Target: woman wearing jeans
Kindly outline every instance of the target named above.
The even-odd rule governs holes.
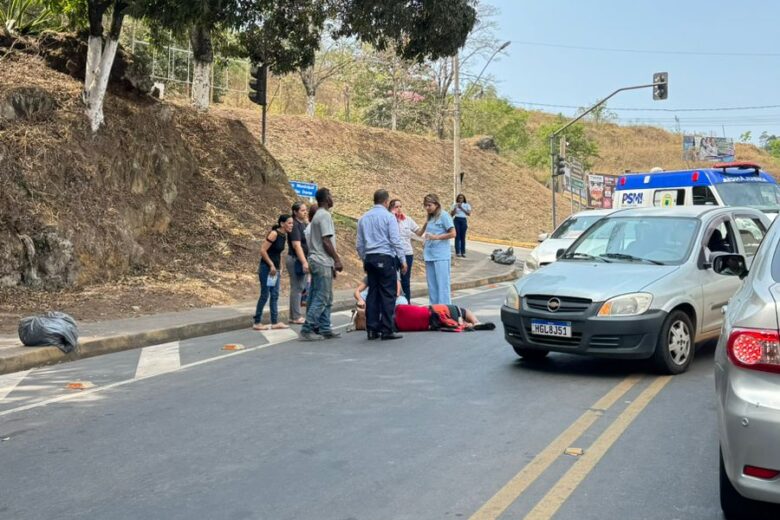
[[[455,204],[453,204],[450,213],[453,219],[456,232],[455,243],[455,250],[456,256],[465,258],[466,246],[466,234],[468,227],[468,218],[470,217],[472,210],[471,206],[467,202],[465,195],[461,193],[457,195]]]
[[[308,251],[308,246],[304,232],[307,222],[308,211],[306,205],[301,202],[295,202],[291,207],[293,214],[293,229],[287,234],[288,252],[285,265],[290,279],[289,309],[290,313],[289,320],[290,324],[303,324],[305,320],[303,312],[301,308],[302,296],[306,286],[306,278],[309,268],[307,259]]]
[[[455,231],[453,221],[449,214],[443,211],[437,195],[429,194],[424,197],[424,206],[428,216],[425,224],[417,233],[425,238],[424,253],[424,258],[426,265],[426,276],[429,294],[429,304],[451,304],[450,287],[450,276],[451,256],[449,240],[455,237]]]
[[[411,292],[410,285],[412,265],[414,258],[413,253],[414,253],[411,241],[412,237],[416,237],[416,233],[420,230],[420,226],[410,217],[404,214],[402,210],[402,205],[400,199],[392,199],[389,205],[389,210],[395,215],[398,222],[400,236],[403,243],[407,267],[406,273],[401,275],[401,287],[407,301],[411,303]]]
[[[261,289],[261,293],[257,304],[253,328],[255,330],[281,329],[288,328],[286,324],[278,322],[278,304],[281,268],[281,255],[284,250],[287,234],[291,232],[293,227],[293,218],[289,215],[284,214],[279,216],[278,222],[269,233],[261,247],[261,259],[258,271]],[[270,313],[271,323],[270,327],[261,324],[264,307],[270,297]],[[274,281],[270,286],[269,281]]]

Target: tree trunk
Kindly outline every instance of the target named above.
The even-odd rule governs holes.
[[[300,71],[301,78],[307,97],[307,102],[306,113],[308,117],[313,118],[315,117],[316,109],[316,97],[317,83],[314,74],[314,69],[313,65]]]
[[[309,118],[314,118],[316,113],[316,97],[314,93],[309,93],[311,94],[307,94],[307,102],[306,113]]]
[[[93,133],[98,131],[104,121],[103,106],[112,66],[115,58],[124,17],[124,12],[127,6],[124,1],[117,1],[113,3],[112,24],[104,45],[102,35],[103,31],[102,18],[110,4],[109,2],[94,2],[89,2],[90,35],[88,41],[88,52],[84,88],[82,95],[82,100],[86,107],[86,113]]]
[[[213,64],[213,48],[211,36],[209,29],[201,25],[194,25],[191,31],[190,38],[193,54],[193,69],[192,92],[191,100],[194,107],[200,111],[207,111],[209,107],[211,98],[211,71]]]

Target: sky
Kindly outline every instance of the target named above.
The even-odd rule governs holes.
[[[647,123],[673,130],[677,128],[676,115],[682,132],[738,138],[749,130],[755,143],[763,131],[780,136],[780,2],[752,0],[733,1],[711,0],[668,1],[584,0],[483,0],[499,9],[497,36],[501,41],[512,41],[506,53],[489,63],[488,72],[496,81],[499,93],[520,107],[573,115],[577,108],[539,106],[528,103],[581,107],[590,105],[621,87],[650,83],[654,72],[669,72],[669,95],[666,101],[652,101],[652,89],[620,92],[607,105],[621,124]],[[771,108],[706,111],[689,111],[685,109],[750,107],[775,106]],[[663,109],[668,111],[628,111],[619,108]]]

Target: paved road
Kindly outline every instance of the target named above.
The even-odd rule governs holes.
[[[398,342],[368,342],[357,332],[338,342],[302,343],[284,336],[243,331],[102,357],[0,378],[0,518],[17,519],[196,519],[337,519],[541,518],[576,519],[720,519],[717,489],[717,451],[711,347],[700,352],[690,372],[673,378],[656,377],[638,363],[620,363],[555,355],[539,366],[520,362],[503,340],[500,326],[495,332],[410,334]],[[504,287],[461,293],[460,303],[474,309],[483,319],[497,320]],[[87,381],[97,386],[80,392],[62,389],[73,380]],[[250,349],[234,352],[220,350],[226,342],[240,342]],[[568,447],[585,449],[579,458],[562,453]]]

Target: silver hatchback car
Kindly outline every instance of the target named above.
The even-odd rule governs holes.
[[[780,518],[779,508],[771,513],[763,510],[768,506],[759,502],[780,503],[780,380],[780,227],[775,224],[767,234],[748,271],[748,260],[740,255],[722,255],[713,260],[713,269],[718,272],[746,278],[741,288],[730,301],[725,316],[722,333],[715,354],[715,376],[721,453],[720,466],[720,495],[722,508],[727,518]]]
[[[540,359],[551,351],[613,358],[652,359],[661,371],[674,374],[684,372],[693,360],[695,342],[718,336],[722,322],[722,309],[740,286],[739,278],[713,272],[711,258],[718,253],[739,253],[751,259],[771,222],[762,212],[747,208],[694,206],[690,207],[629,209],[614,212],[597,221],[566,250],[559,251],[559,261],[521,278],[509,289],[501,314],[506,339],[521,358]]]

